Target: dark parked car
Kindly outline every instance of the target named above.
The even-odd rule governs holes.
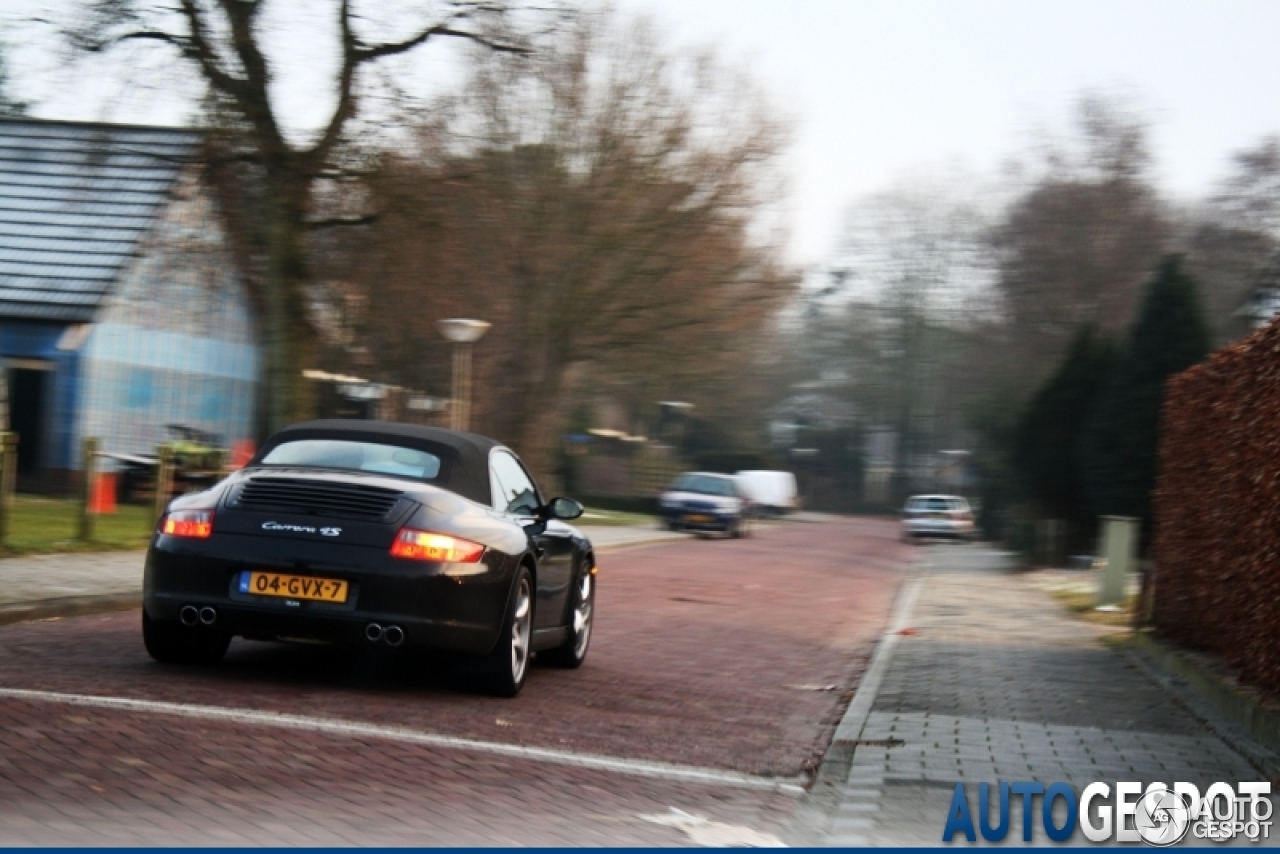
[[[659,507],[665,525],[672,530],[688,530],[698,532],[723,532],[734,537],[748,536],[749,530],[750,504],[734,476],[713,473],[687,472],[678,476],[669,489],[659,497]]]
[[[246,467],[208,490],[174,499],[159,524],[147,556],[144,584],[143,635],[147,650],[157,661],[214,664],[224,656],[231,638],[446,650],[473,655],[486,690],[514,697],[523,686],[532,654],[560,666],[579,667],[586,655],[592,627],[596,567],[591,543],[566,521],[581,516],[582,506],[569,498],[545,499],[514,452],[480,435],[434,428],[369,421],[326,420],[296,424],[271,437]]]

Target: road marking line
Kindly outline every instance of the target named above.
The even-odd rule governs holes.
[[[397,727],[255,710],[10,688],[0,688],[0,698],[98,708],[264,726],[358,737],[368,737],[441,748],[465,750],[660,779],[762,790],[771,790],[789,794],[804,794],[803,778],[772,778],[710,768],[651,761],[623,759],[602,755],[508,744],[432,733]]]
[[[651,823],[676,828],[686,833],[694,844],[704,847],[772,847],[789,847],[774,834],[760,832],[748,827],[712,821],[704,817],[671,807],[667,814],[642,814],[638,818]]]

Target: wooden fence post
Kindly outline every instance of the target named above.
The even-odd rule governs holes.
[[[172,489],[173,467],[173,448],[165,444],[158,449],[158,458],[155,485],[153,527],[163,515],[169,502]]]
[[[94,538],[96,515],[92,510],[93,495],[98,442],[97,438],[84,438],[82,445],[82,464],[83,480],[81,492],[81,500],[79,524],[79,540],[87,542]]]
[[[11,522],[16,484],[17,450],[19,435],[13,432],[0,432],[0,546],[6,542],[11,532]]]

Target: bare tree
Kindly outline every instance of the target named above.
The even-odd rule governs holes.
[[[433,345],[403,326],[405,317],[456,313],[485,318],[495,326],[478,349],[476,421],[518,447],[535,468],[547,471],[566,399],[586,384],[634,394],[659,393],[709,377],[726,380],[744,363],[736,343],[749,336],[789,294],[795,280],[778,261],[778,242],[760,229],[766,206],[777,198],[774,170],[784,135],[755,85],[704,55],[684,56],[664,51],[650,25],[589,13],[526,56],[477,53],[473,80],[460,99],[435,111],[420,127],[421,146],[389,158],[377,188],[383,219],[374,230],[385,243],[379,264],[358,277],[378,287],[370,305],[371,347],[384,358],[395,355],[400,371],[416,372]]]
[[[16,117],[25,114],[28,104],[12,93],[12,77],[7,60],[8,48],[4,43],[0,41],[0,117]]]
[[[955,363],[962,357],[965,335],[981,317],[1000,313],[993,303],[984,237],[989,214],[958,193],[956,186],[918,182],[900,185],[871,198],[851,210],[844,229],[841,262],[846,272],[842,287],[853,297],[841,310],[846,337],[841,345],[854,401],[866,420],[892,428],[895,435],[895,494],[909,490],[911,473],[924,455],[936,452],[963,436],[962,409],[952,398]]]
[[[1055,150],[1045,157],[1045,172],[1011,207],[992,235],[1013,349],[1006,355],[1022,363],[1027,381],[1036,383],[1051,370],[1078,329],[1089,324],[1111,334],[1126,328],[1136,314],[1142,288],[1166,246],[1171,230],[1150,180],[1145,124],[1140,117],[1115,101],[1087,95],[1077,105],[1076,128],[1082,153],[1074,155]]]
[[[1280,240],[1280,136],[1270,136],[1263,139],[1256,145],[1237,154],[1234,158],[1234,169],[1213,199],[1225,219],[1235,227],[1267,235],[1276,240]]]
[[[369,17],[354,10],[351,0],[341,0],[331,9],[337,24],[337,69],[332,82],[334,107],[312,140],[302,144],[291,141],[283,129],[278,100],[273,91],[273,63],[266,50],[261,14],[266,4],[257,0],[174,0],[165,3],[140,0],[95,0],[67,30],[72,46],[82,55],[101,54],[131,44],[151,45],[170,51],[202,80],[214,114],[231,119],[226,130],[236,138],[234,156],[253,161],[263,185],[256,202],[236,224],[248,233],[247,245],[261,250],[260,275],[250,279],[251,290],[260,309],[266,367],[267,424],[273,430],[306,413],[301,374],[314,352],[315,333],[307,318],[305,288],[310,279],[305,240],[315,218],[316,185],[331,178],[333,161],[346,131],[371,83],[367,72],[380,61],[415,50],[443,38],[463,39],[494,51],[521,51],[512,40],[492,37],[492,19],[503,14],[503,3],[453,1],[440,4],[431,18],[412,26],[400,38],[377,40],[368,36]]]
[[[1214,346],[1222,346],[1252,331],[1269,313],[1280,273],[1280,137],[1269,137],[1234,156],[1231,171],[1208,200],[1194,208],[1187,224],[1184,245],[1188,270],[1203,286],[1202,296]]]

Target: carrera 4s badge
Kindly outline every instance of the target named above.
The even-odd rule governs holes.
[[[324,536],[336,537],[341,534],[342,529],[338,527],[324,527],[317,529],[313,527],[278,523],[274,521],[269,521],[262,524],[264,530],[314,534],[318,533]]]

